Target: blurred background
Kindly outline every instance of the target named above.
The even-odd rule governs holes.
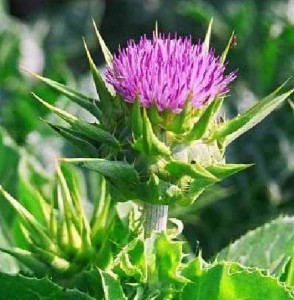
[[[0,182],[9,192],[17,197],[20,192],[19,181],[26,174],[20,166],[22,151],[34,157],[48,174],[54,170],[54,158],[64,155],[77,156],[74,149],[42,122],[40,118],[54,118],[30,96],[30,91],[34,91],[42,97],[63,106],[70,106],[69,102],[44,85],[37,82],[23,72],[21,67],[41,74],[80,90],[92,96],[94,92],[81,37],[85,37],[97,64],[103,69],[103,58],[97,44],[91,18],[95,20],[104,39],[112,52],[120,45],[124,45],[129,38],[137,39],[143,33],[151,34],[157,19],[160,32],[177,32],[181,35],[192,35],[193,39],[203,38],[210,18],[214,18],[212,45],[220,54],[234,29],[238,42],[229,54],[229,70],[238,70],[238,78],[232,86],[231,95],[226,101],[226,115],[230,117],[242,112],[269,93],[294,73],[294,0],[230,0],[216,1],[144,0],[0,0]],[[205,257],[210,258],[219,250],[242,234],[280,214],[292,214],[294,209],[294,115],[286,102],[260,125],[243,136],[231,145],[226,160],[233,163],[255,163],[253,167],[227,181],[222,185],[208,191],[189,209],[174,208],[172,214],[185,222],[184,234],[195,251],[198,240]],[[13,214],[4,200],[0,198],[1,212],[0,225],[4,219],[12,222]],[[76,115],[82,113],[72,106]],[[288,85],[293,88],[293,78]]]

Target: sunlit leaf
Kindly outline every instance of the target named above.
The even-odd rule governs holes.
[[[236,117],[224,123],[218,127],[211,133],[210,140],[224,140],[226,145],[230,144],[234,140],[260,122],[267,116],[276,108],[286,99],[292,94],[294,90],[291,90],[279,96],[277,94],[283,86],[283,84],[271,94],[256,104],[243,114]]]
[[[107,47],[98,30],[96,24],[94,20],[93,19],[93,23],[96,34],[101,48],[106,62],[108,66],[111,66],[112,64],[113,57],[111,53]]]
[[[195,277],[193,282],[186,285],[181,296],[183,300],[192,300],[214,299],[225,300],[248,299],[287,300],[294,299],[293,293],[290,288],[288,288],[280,283],[275,278],[262,274],[260,270],[256,269],[248,269],[236,263],[223,262],[207,268],[203,269],[201,274],[196,270],[197,274]]]
[[[231,244],[217,255],[218,260],[226,260],[239,262],[246,266],[269,270],[272,275],[279,277],[285,272],[285,267],[293,255],[294,235],[292,228],[294,224],[294,217],[286,217],[280,217],[273,221],[255,229],[242,236],[242,237]]]
[[[119,143],[114,136],[103,129],[98,125],[100,124],[92,124],[82,121],[76,117],[67,112],[48,103],[36,95],[34,93],[33,95],[35,98],[52,112],[59,116],[61,118],[69,124],[75,129],[79,131],[89,137],[100,142],[107,143],[115,147],[119,147]]]
[[[127,300],[127,299],[123,293],[123,291],[118,279],[117,279],[109,272],[99,270],[102,281],[102,285],[104,292],[104,296],[105,300]]]

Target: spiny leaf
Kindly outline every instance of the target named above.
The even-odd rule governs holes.
[[[0,248],[0,251],[4,253],[8,254],[15,258],[21,263],[23,264],[39,276],[43,276],[47,274],[47,276],[49,271],[47,266],[38,260],[36,258],[32,252],[19,248],[15,247],[11,249]]]
[[[112,273],[105,271],[99,270],[102,282],[102,288],[103,286],[105,300],[127,300],[126,296],[124,294],[120,283],[118,279],[116,279]]]
[[[107,183],[104,177],[103,176],[99,176],[99,180],[98,183],[99,187],[97,187],[99,190],[99,196],[95,198],[94,206],[92,216],[90,223],[92,227],[95,222],[100,219],[100,216],[105,207],[105,203],[107,195]]]
[[[21,178],[19,181],[18,192],[19,190],[20,200],[23,206],[27,208],[42,225],[47,225],[49,220],[50,205],[49,207],[49,205],[43,197],[38,189],[33,186],[27,179],[28,178]]]
[[[218,178],[216,177],[208,171],[203,167],[197,164],[193,164],[193,165],[186,163],[178,161],[171,161],[166,164],[165,169],[167,171],[174,177],[179,178],[186,176],[189,176],[195,179],[204,179],[210,182],[217,182]]]
[[[195,281],[187,284],[184,289],[181,295],[183,300],[190,300],[192,295],[194,300],[212,299],[225,300],[248,299],[257,300],[261,299],[274,300],[287,300],[294,299],[291,289],[282,284],[275,278],[262,274],[261,270],[257,269],[252,269],[246,268],[237,263],[223,262],[204,269],[202,274],[195,276]]]
[[[204,267],[208,265],[207,264],[202,258],[201,255],[197,255],[199,256],[197,257],[185,264],[181,270],[181,274],[186,278],[194,282],[198,280],[199,280],[199,278],[203,273]]]
[[[206,34],[203,45],[205,46],[203,47],[207,50],[205,51],[209,51],[210,42],[211,36],[212,27],[213,23],[213,18],[210,19],[210,20]]]
[[[97,188],[99,188],[99,194],[95,199],[93,211],[90,223],[91,224],[92,232],[91,234],[95,243],[99,244],[103,243],[103,238],[105,241],[106,237],[105,232],[105,228],[110,228],[115,216],[115,212],[111,211],[113,207],[113,203],[110,194],[110,189],[109,184],[103,176],[99,176],[99,180]],[[100,233],[103,232],[103,234]]]
[[[93,79],[95,84],[96,90],[100,101],[96,104],[102,106],[103,114],[104,115],[111,116],[112,106],[112,102],[113,98],[104,81],[93,60],[89,51],[86,43],[84,39],[84,45],[88,60]]]
[[[280,277],[285,271],[286,266],[293,254],[294,236],[293,228],[294,224],[294,217],[284,216],[276,219],[247,233],[224,249],[217,255],[217,260],[226,260],[239,262],[248,267],[257,267],[261,269],[265,269],[269,271],[272,276]]]
[[[66,180],[66,184],[70,192],[73,208],[74,213],[74,217],[76,221],[76,226],[79,232],[79,233],[83,233],[85,234],[89,233],[90,229],[89,223],[86,215],[84,209],[82,201],[80,194],[81,183],[82,181],[81,175],[75,167],[71,164],[65,163],[61,163],[60,165],[60,169],[63,175]]]
[[[156,257],[155,268],[157,269],[159,281],[162,282],[169,282],[172,280],[178,282],[184,283],[189,281],[183,277],[179,274],[178,270],[180,266],[182,258],[182,242],[177,241],[173,241],[164,234],[160,234],[160,235],[156,237],[154,250]]]
[[[43,227],[28,210],[24,207],[15,199],[0,186],[0,192],[4,197],[11,205],[19,216],[21,218],[22,222],[31,233],[32,231],[32,237],[36,237],[39,241],[40,242],[53,251],[56,251],[56,247],[53,242],[45,231]]]
[[[260,101],[243,114],[234,118],[224,123],[215,129],[212,133],[209,139],[212,140],[224,140],[226,145],[227,145],[260,122],[267,116],[280,104],[293,93],[294,89],[291,90],[279,96],[276,96],[279,91],[285,83],[267,97]]]
[[[111,53],[107,47],[98,30],[96,24],[94,20],[93,19],[93,23],[96,34],[101,48],[106,62],[108,66],[112,66],[112,63],[113,57]]]
[[[94,125],[80,120],[76,117],[63,110],[52,105],[48,103],[33,93],[33,96],[41,103],[51,111],[57,115],[72,126],[74,130],[75,129],[79,131],[89,137],[100,142],[106,143],[114,147],[119,148],[119,143],[115,137],[114,136],[103,129],[97,124]]]
[[[146,283],[147,277],[147,271],[146,250],[146,246],[144,241],[139,236],[134,239],[122,249],[116,257],[113,263],[115,271],[116,270],[122,271],[125,275],[131,277],[136,278],[137,281]]]
[[[139,181],[139,176],[135,168],[131,165],[125,162],[119,161],[110,161],[103,159],[77,158],[72,159],[63,159],[63,161],[73,163],[97,172],[104,176],[120,182],[130,182],[134,183]]]
[[[75,146],[76,146],[79,151],[83,153],[86,153],[87,156],[92,157],[96,157],[98,152],[98,148],[97,150],[94,145],[89,142],[86,137],[80,134],[79,132],[66,127],[53,124],[47,121],[45,122],[54,130],[71,143]]]
[[[102,114],[98,107],[95,107],[95,99],[89,97],[62,84],[51,79],[47,78],[35,73],[25,70],[27,72],[34,77],[39,80],[40,80],[45,83],[53,89],[59,92],[88,111],[89,112],[99,120],[100,120]]]
[[[206,168],[210,173],[221,180],[228,177],[245,169],[253,165],[251,164],[225,164],[221,165],[219,164],[215,164],[207,167]]]
[[[75,245],[78,250],[79,249],[81,241],[80,233],[76,232],[80,229],[80,221],[77,216],[74,212],[74,209],[73,200],[71,196],[71,191],[70,191],[63,173],[62,173],[61,169],[58,165],[57,168],[57,176],[59,184],[60,192],[60,199],[59,203],[63,206],[61,209],[63,213],[64,220],[65,222],[68,235],[68,246],[71,247],[75,247]]]
[[[21,275],[12,275],[0,273],[0,294],[3,299],[21,299],[32,300],[39,299],[54,300],[58,299],[63,300],[69,300],[73,299],[78,300],[93,300],[95,299],[77,290],[73,289],[66,289],[52,282],[47,278],[40,279],[29,277],[25,277]]]
[[[221,56],[220,61],[222,63],[226,62],[225,61],[230,48],[231,48],[232,43],[234,38],[235,38],[235,34],[233,31],[226,47]]]
[[[71,268],[73,268],[73,265],[67,260],[51,252],[46,250],[39,247],[34,244],[31,245],[32,251],[32,252],[36,253],[37,256],[41,257],[43,261],[50,265],[53,269],[59,273],[65,273],[71,271]]]

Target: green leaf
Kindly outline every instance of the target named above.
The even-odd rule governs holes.
[[[253,165],[251,164],[225,164],[221,165],[215,164],[216,165],[211,165],[205,168],[208,171],[216,177],[221,180],[239,172]]]
[[[259,268],[269,270],[270,274],[279,277],[285,272],[285,267],[293,255],[294,235],[293,236],[294,217],[280,217],[273,221],[267,224],[249,232],[220,252],[217,256],[218,260],[226,260],[239,262],[246,266]]]
[[[103,115],[111,116],[112,108],[112,102],[113,98],[104,81],[93,60],[86,44],[85,39],[84,41],[84,45],[88,60],[93,79],[95,84],[96,90],[100,101],[96,104],[101,106],[103,113]]]
[[[47,223],[49,216],[50,209],[49,205],[43,197],[39,189],[34,186],[31,181],[33,181],[28,173],[29,169],[29,165],[26,160],[27,159],[22,158],[20,162],[19,169],[19,173],[20,177],[18,187],[19,200],[25,208],[29,210],[32,214],[44,227]],[[41,177],[41,174],[37,173],[35,176]]]
[[[32,237],[35,237],[38,242],[39,243],[43,246],[48,249],[51,249],[52,251],[56,251],[56,246],[49,236],[45,229],[31,213],[22,205],[8,193],[3,189],[1,185],[0,186],[0,192],[3,196],[10,204],[21,219],[22,223],[26,228],[32,235]]]
[[[93,144],[93,140],[81,134],[81,133],[70,128],[66,128],[66,127],[53,124],[47,121],[46,122],[51,128],[76,147],[78,151],[90,157],[97,157],[98,151],[98,150]]]
[[[191,130],[185,138],[186,141],[193,141],[202,138],[205,134],[207,129],[211,123],[214,116],[222,104],[223,102],[223,98],[222,98],[212,101],[200,117],[198,121],[196,122]]]
[[[4,253],[0,251],[0,272],[9,273],[14,274],[18,272],[20,268],[17,260],[12,257],[9,255]],[[6,248],[10,247],[10,243],[8,239],[5,236],[3,232],[2,226],[0,226],[0,244],[2,248]]]
[[[82,292],[87,294],[95,298],[96,299],[102,299],[104,298],[101,280],[101,277],[98,270],[94,269],[95,270],[85,271],[81,272],[76,274],[76,275],[73,279],[69,281],[68,287],[71,288],[75,288]]]
[[[173,241],[164,234],[160,234],[160,235],[156,237],[154,250],[156,257],[155,266],[158,274],[158,278],[160,282],[167,282],[174,281],[183,283],[188,281],[178,273],[182,259],[182,247],[183,243],[178,241]]]
[[[68,299],[69,300],[73,299],[78,300],[90,300],[95,299],[77,290],[71,289],[65,289],[52,282],[46,278],[41,279],[31,278],[25,277],[21,275],[11,275],[0,273],[0,293],[2,298],[5,299],[39,300],[43,299],[50,300],[64,300]]]
[[[290,289],[278,282],[277,279],[263,274],[257,269],[248,269],[236,263],[223,262],[204,269],[202,274],[195,276],[195,281],[186,285],[181,296],[182,296],[181,300],[200,300],[207,299],[230,300],[242,299],[259,300],[263,299],[270,300],[287,300],[294,299],[293,294]]]
[[[289,101],[290,107],[292,108],[293,114],[294,112],[294,103],[291,101]]]
[[[197,164],[193,164],[193,165],[178,161],[168,162],[165,169],[170,175],[173,180],[177,179],[176,184],[178,188],[173,190],[175,191],[173,196],[177,197],[172,201],[176,201],[180,205],[185,206],[189,205],[195,201],[206,188],[214,184],[220,180],[212,174],[203,167]],[[172,192],[168,189],[168,195]]]
[[[169,172],[171,176],[176,178],[180,178],[184,176],[189,176],[195,179],[204,179],[208,181],[209,182],[217,182],[218,178],[216,177],[208,171],[203,167],[198,164],[190,164],[179,161],[171,161],[171,162],[166,163],[165,170]]]
[[[46,102],[36,95],[34,93],[33,95],[35,98],[52,112],[59,116],[61,118],[72,126],[74,130],[77,130],[83,134],[94,140],[96,140],[102,143],[106,143],[114,147],[119,148],[119,143],[115,137],[114,136],[103,129],[97,124],[94,125],[80,120],[76,117],[59,108],[56,107]]]
[[[152,125],[147,115],[146,109],[144,107],[143,109],[143,114],[142,137],[135,141],[133,147],[137,150],[142,152],[146,155],[162,155],[169,156],[171,153],[170,149],[161,141],[160,141],[154,133],[152,127]]]
[[[293,287],[294,285],[294,253],[292,253],[292,256],[289,263],[286,268],[286,270],[282,277],[281,278],[286,284]]]
[[[181,274],[186,278],[194,282],[198,282],[196,281],[200,279],[198,278],[203,275],[204,267],[208,264],[202,259],[201,255],[197,255],[199,256],[190,261],[186,264],[185,264],[181,270]]]
[[[75,192],[70,190],[66,180],[65,176],[61,170],[60,166],[57,166],[57,175],[59,191],[58,196],[58,202],[63,207],[60,207],[62,214],[62,218],[65,223],[65,226],[68,238],[68,247],[79,249],[80,248],[81,240],[80,233],[81,235],[81,223],[82,219],[78,217],[75,210],[76,206],[74,203],[72,196],[72,192]]]
[[[35,275],[40,276],[44,276],[49,274],[50,272],[49,268],[44,264],[36,259],[36,258],[32,252],[19,248],[15,247],[11,249],[4,248],[0,248],[0,251],[9,255],[15,258],[19,262],[23,264],[32,271],[33,271]]]
[[[129,244],[122,249],[116,257],[114,263],[114,269],[118,274],[123,273],[123,275],[131,278],[135,278],[136,281],[142,283],[146,283],[147,279],[147,263],[145,253],[146,248],[143,240],[139,237],[133,239]]]
[[[96,34],[101,48],[106,62],[108,66],[112,67],[112,63],[113,57],[111,53],[107,47],[98,30],[96,24],[94,20],[93,19],[93,23]]]
[[[226,145],[227,145],[260,122],[267,116],[280,104],[293,93],[294,89],[287,92],[279,96],[276,96],[285,83],[277,89],[271,94],[256,104],[243,114],[232,119],[226,122],[219,126],[211,133],[210,140],[224,140]]]
[[[221,56],[220,61],[222,63],[224,63],[226,59],[228,53],[232,45],[232,43],[235,37],[235,33],[233,31],[226,47]]]
[[[89,169],[97,172],[106,177],[116,181],[128,183],[135,183],[139,181],[139,176],[135,168],[131,165],[125,162],[119,161],[109,161],[104,159],[78,158],[74,158],[72,159],[63,159],[63,161],[73,163]]]
[[[114,275],[109,272],[99,270],[102,282],[102,286],[104,291],[104,296],[105,300],[127,300],[127,299],[123,293],[123,291],[120,283],[119,280],[114,277]]]
[[[10,193],[15,195],[17,192],[17,184],[19,177],[18,170],[18,166],[20,159],[21,155],[21,151],[7,133],[1,126],[0,129],[0,184]],[[14,222],[15,215],[13,210],[6,200],[2,197],[0,192],[1,219],[1,226],[3,226],[4,233],[6,233],[6,228],[9,232],[10,225]]]
[[[211,36],[212,27],[213,23],[213,18],[211,18],[209,24],[206,34],[203,45],[205,46],[203,47],[207,50],[205,51],[209,51],[210,42]]]
[[[93,211],[90,223],[92,228],[93,228],[93,231],[99,230],[101,226],[104,228],[106,223],[109,216],[110,199],[109,194],[107,182],[103,176],[98,176],[97,180],[96,185],[99,190],[99,195],[96,196],[94,200]]]
[[[53,89],[59,92],[88,111],[89,112],[99,120],[101,118],[102,114],[98,107],[95,106],[95,99],[91,98],[60,83],[48,78],[42,76],[32,72],[25,70],[27,72],[34,77],[39,80],[45,83]]]

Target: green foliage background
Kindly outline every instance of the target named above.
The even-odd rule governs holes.
[[[0,179],[5,189],[17,198],[18,162],[17,147],[26,147],[26,151],[37,156],[47,171],[52,171],[54,158],[64,155],[76,156],[75,151],[37,118],[52,118],[30,95],[31,89],[42,97],[54,102],[58,101],[62,107],[70,106],[71,110],[85,118],[89,117],[51,90],[27,76],[19,69],[20,65],[58,81],[79,89],[89,95],[93,93],[81,37],[85,36],[97,63],[103,68],[102,54],[96,48],[96,43],[91,23],[91,17],[95,19],[109,48],[114,51],[129,38],[137,38],[144,33],[151,34],[157,19],[160,32],[177,32],[182,35],[192,35],[196,42],[199,37],[203,38],[209,19],[214,16],[214,29],[212,35],[212,44],[220,54],[233,30],[237,37],[237,45],[230,51],[228,70],[238,69],[238,78],[232,86],[231,95],[226,101],[226,115],[231,116],[243,111],[256,101],[270,92],[292,75],[294,70],[293,52],[294,48],[294,2],[289,0],[256,1],[226,0],[222,1],[130,0],[113,0],[105,1],[83,0],[45,1],[32,0],[26,1],[1,1],[0,9],[0,124],[15,141],[8,142],[6,134],[1,134],[0,145]],[[289,106],[284,105],[259,126],[234,143],[228,156],[229,162],[255,163],[254,167],[225,182],[223,186],[209,191],[198,200],[190,210],[175,209],[172,215],[182,218],[185,224],[185,235],[195,250],[199,242],[205,257],[210,257],[230,242],[249,230],[282,213],[293,213],[294,205],[294,154],[292,150],[294,141],[294,121]],[[1,212],[10,225],[13,221],[13,214],[5,202],[1,200]]]

